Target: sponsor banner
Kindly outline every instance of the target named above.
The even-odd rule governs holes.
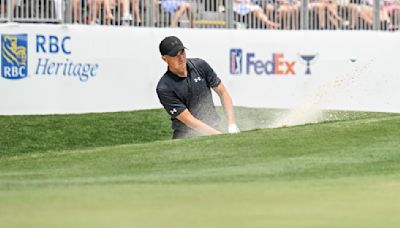
[[[344,32],[233,30],[204,29],[200,30],[182,29],[167,29],[99,26],[22,24],[15,26],[5,24],[0,26],[1,45],[0,78],[0,115],[66,113],[105,112],[135,110],[161,107],[155,89],[158,81],[167,68],[158,51],[159,42],[166,36],[173,35],[180,37],[187,48],[187,56],[206,60],[222,80],[233,98],[235,105],[251,107],[284,108],[294,108],[311,102],[323,109],[333,109],[400,112],[399,99],[400,79],[397,75],[397,61],[400,49],[399,33],[368,32],[356,31]],[[214,95],[215,102],[219,104],[218,96]]]
[[[317,54],[297,54],[297,59],[288,59],[283,52],[273,53],[269,56],[265,56],[259,57],[260,53],[254,52],[245,52],[240,48],[231,48],[230,51],[230,74],[235,75],[250,75],[252,74],[260,76],[293,76],[298,75],[299,62],[305,65],[306,69],[304,72],[305,75],[311,75],[311,64],[317,60]]]
[[[81,82],[86,82],[97,75],[100,67],[99,63],[93,62],[83,62],[74,59],[72,47],[77,47],[72,45],[72,37],[68,35],[48,35],[37,33],[28,34],[1,34],[1,41],[2,45],[1,54],[1,77],[6,79],[15,80],[27,79],[34,80],[40,80],[41,78],[50,77],[57,79],[75,78]],[[34,46],[33,50],[30,50],[31,56],[28,55],[28,43],[32,43]]]
[[[154,69],[165,69],[159,57],[157,49],[153,47],[154,43],[147,42],[149,34],[137,33],[129,29],[109,28],[94,26],[70,26],[22,24],[18,26],[0,26],[1,47],[0,78],[0,96],[4,98],[0,100],[0,115],[31,114],[74,113],[121,111],[159,107],[159,101],[154,96],[155,84],[161,73]],[[150,55],[155,59],[149,60],[148,54],[143,54],[145,50],[153,50]]]

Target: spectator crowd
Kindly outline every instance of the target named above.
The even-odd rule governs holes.
[[[12,20],[16,22],[57,23],[70,23],[89,24],[168,27],[228,27],[227,14],[233,15],[231,24],[236,28],[241,28],[297,30],[305,27],[301,24],[302,12],[308,12],[306,27],[310,29],[322,30],[327,29],[344,29],[355,30],[374,29],[374,14],[379,13],[379,26],[381,30],[398,30],[400,22],[400,0],[380,0],[380,6],[374,7],[374,0],[308,0],[307,4],[301,0],[0,0],[0,21],[5,22]]]

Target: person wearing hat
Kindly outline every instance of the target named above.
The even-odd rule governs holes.
[[[157,94],[162,105],[171,117],[173,133],[173,139],[192,137],[204,135],[221,134],[222,132],[218,129],[220,120],[214,105],[210,87],[217,93],[223,106],[228,123],[228,133],[239,133],[239,129],[235,123],[234,111],[231,97],[221,81],[213,70],[206,61],[198,58],[186,58],[186,48],[180,40],[180,39],[174,36],[170,36],[163,39],[158,46],[163,60],[167,63],[168,67],[166,72],[159,81],[156,90]]]

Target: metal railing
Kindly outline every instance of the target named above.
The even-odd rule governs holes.
[[[85,24],[89,25],[93,24],[119,26],[160,27],[214,28],[251,29],[300,30],[387,30],[391,31],[398,30],[400,25],[400,0],[0,0],[0,22],[15,22]]]

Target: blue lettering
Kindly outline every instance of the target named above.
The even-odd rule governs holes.
[[[58,53],[59,49],[58,44],[58,37],[56,36],[49,36],[49,52],[52,53]]]
[[[44,47],[46,40],[45,36],[41,35],[36,35],[36,52],[39,53],[40,53],[40,48],[42,51],[42,52],[46,53],[45,47]]]
[[[73,62],[70,62],[68,65],[68,73],[67,71],[69,77],[70,76],[72,75],[71,72],[73,66]]]
[[[85,63],[79,62],[75,63],[68,59],[62,62],[55,62],[51,61],[51,58],[39,58],[38,61],[35,73],[36,75],[51,76],[58,76],[73,77],[78,79],[82,82],[87,82],[90,77],[95,77],[99,68],[99,64],[95,63]],[[7,74],[17,74],[8,69]]]
[[[256,64],[251,60],[254,56],[254,53],[249,53],[247,54],[246,63],[246,73],[249,74],[250,72],[250,66]]]
[[[56,64],[53,62],[51,62],[48,66],[47,70],[47,74],[48,74],[50,75],[54,73],[53,70],[55,68]]]
[[[60,40],[57,36],[51,35],[46,39],[46,36],[42,35],[36,35],[36,52],[38,53],[42,52],[45,53],[49,52],[50,53],[57,53],[61,50],[64,54],[68,55],[72,53],[70,49],[67,46],[68,41],[72,40],[70,36],[66,36],[64,37]]]
[[[65,46],[65,44],[67,40],[71,40],[71,37],[69,36],[67,36],[63,38],[61,45],[62,51],[66,54],[71,54],[71,51],[66,49]]]
[[[58,74],[59,68],[61,68],[63,65],[63,63],[57,63],[57,67],[55,73],[56,74]]]
[[[97,73],[96,71],[99,67],[99,65],[98,64],[94,64],[91,69],[90,74],[93,78]]]
[[[266,62],[265,67],[266,74],[271,75],[269,74],[274,74],[275,70],[275,61],[274,63],[275,58],[275,54],[272,54],[272,60]]]
[[[47,66],[49,59],[47,58],[46,57],[45,62],[46,63],[42,64],[42,60],[40,57],[39,60],[36,70],[35,74],[39,74],[39,68],[42,67],[43,69],[41,74],[45,74]]]
[[[255,64],[255,65],[254,69],[255,73],[259,75],[264,73],[265,67],[264,69],[264,64],[261,60],[257,60]]]
[[[80,63],[79,63],[75,65],[73,71],[73,76],[79,76],[80,74],[80,69],[82,64]]]

